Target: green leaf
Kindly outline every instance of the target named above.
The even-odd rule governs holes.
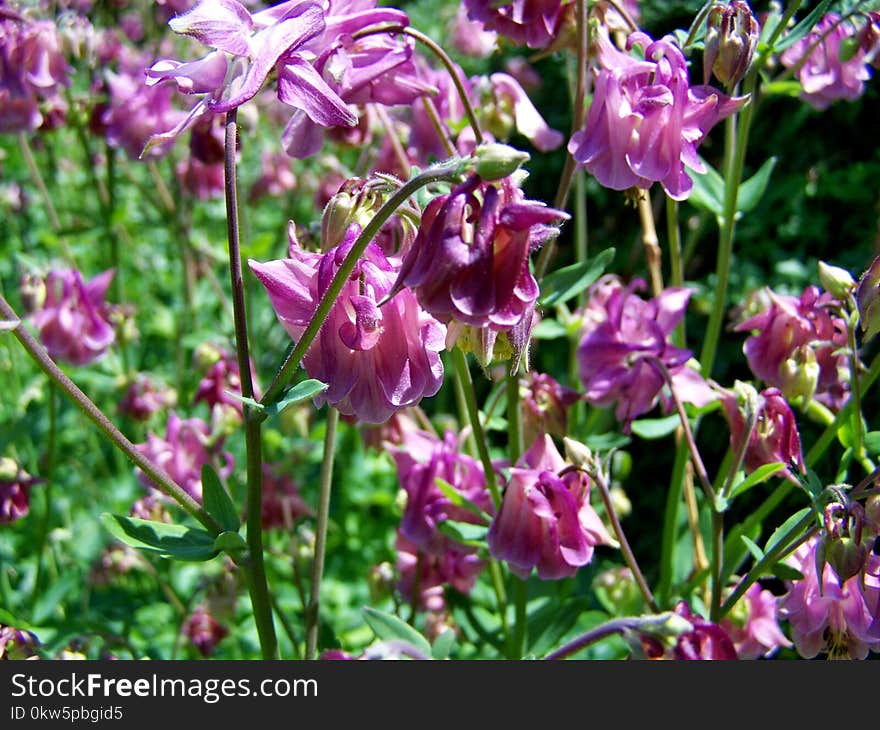
[[[795,581],[804,579],[804,575],[796,569],[784,563],[778,563],[771,568],[771,573],[776,577],[782,580],[786,580]]]
[[[466,498],[451,484],[439,477],[435,477],[435,483],[445,497],[449,500],[452,505],[462,508],[483,519],[487,522],[491,520],[491,516],[474,503]]]
[[[729,496],[730,500],[754,486],[768,479],[781,470],[785,468],[785,464],[781,462],[775,462],[763,465],[754,471],[746,478],[735,485],[731,490]]]
[[[448,520],[438,524],[437,529],[443,534],[461,544],[470,547],[485,547],[488,528],[482,525],[476,525],[469,523]]]
[[[794,80],[781,80],[777,81],[772,81],[763,85],[761,90],[766,94],[772,94],[786,96],[795,98],[799,96],[802,90],[801,82]]]
[[[555,319],[542,319],[532,331],[531,336],[535,339],[551,340],[566,337],[568,334],[567,328]]]
[[[757,544],[745,535],[740,535],[741,540],[757,562],[763,559],[765,554]]]
[[[863,444],[868,453],[874,456],[880,454],[880,431],[871,431],[866,433],[863,440]]]
[[[446,629],[435,639],[431,649],[431,655],[434,660],[443,660],[447,659],[455,644],[456,638],[455,632],[451,629]]]
[[[604,250],[588,261],[574,264],[557,270],[544,277],[541,283],[542,295],[540,302],[540,306],[549,307],[563,303],[578,295],[599,278],[613,259],[616,250],[612,247]]]
[[[396,616],[367,606],[362,609],[365,620],[379,640],[398,640],[406,642],[418,650],[426,657],[432,656],[432,649],[426,638],[412,627]]]
[[[718,218],[723,217],[724,207],[724,181],[709,163],[700,158],[706,168],[706,172],[702,173],[690,170],[694,185],[691,194],[688,198],[688,202],[713,214]]]
[[[646,439],[660,439],[672,434],[682,421],[677,413],[666,417],[653,419],[641,419],[633,421],[631,425],[631,431],[641,438]]]
[[[811,31],[823,15],[830,4],[832,0],[822,0],[815,8],[787,33],[784,36],[781,40],[777,40],[773,49],[774,53],[778,54],[804,37]]]
[[[32,612],[32,624],[39,625],[48,619],[71,591],[81,586],[82,578],[78,572],[67,572],[43,592],[41,592]]]
[[[800,510],[791,516],[779,527],[775,530],[768,540],[764,548],[765,554],[772,552],[774,548],[778,546],[780,542],[799,521],[812,511],[812,507],[807,507]],[[789,542],[797,536],[790,536]]]
[[[739,212],[748,212],[754,209],[764,194],[769,183],[770,177],[778,159],[777,157],[769,157],[752,177],[741,183],[738,193],[737,204],[737,208]]]
[[[330,386],[316,379],[308,379],[299,383],[286,391],[280,399],[276,402],[266,406],[267,413],[271,416],[277,415],[290,406],[311,398],[326,390]]]
[[[111,534],[125,544],[163,557],[196,562],[209,560],[217,555],[214,545],[215,538],[208,532],[200,528],[189,528],[181,525],[156,522],[106,513],[102,513],[101,521]]]
[[[236,531],[224,531],[218,535],[214,542],[214,548],[218,551],[227,553],[231,555],[237,555],[247,551],[247,544],[241,534]]]
[[[239,513],[230,496],[222,484],[216,471],[207,463],[202,466],[201,475],[203,503],[205,509],[218,523],[226,531],[237,531],[241,523]]]

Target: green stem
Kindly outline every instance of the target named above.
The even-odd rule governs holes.
[[[666,221],[668,245],[670,264],[670,274],[669,279],[671,287],[682,287],[684,283],[684,269],[682,255],[682,247],[679,220],[679,203],[667,195],[665,200],[666,208]],[[673,331],[673,340],[676,346],[684,348],[686,344],[686,336],[684,318]]]
[[[46,456],[43,471],[45,475],[45,483],[42,489],[44,498],[45,511],[40,524],[37,555],[38,559],[33,588],[32,604],[35,605],[40,595],[40,587],[43,570],[48,537],[51,525],[52,511],[52,490],[54,479],[54,461],[56,446],[57,424],[57,388],[51,379],[48,388],[48,430],[46,446]]]
[[[568,657],[606,637],[631,631],[640,631],[651,633],[663,629],[673,614],[667,613],[657,615],[616,618],[591,629],[580,636],[545,656],[543,660],[560,660]]]
[[[524,449],[523,438],[522,413],[520,406],[520,400],[519,379],[517,375],[507,374],[506,379],[508,428],[509,432],[509,449],[510,461],[512,465],[516,463]]]
[[[854,456],[861,461],[864,455],[863,432],[863,425],[861,405],[861,390],[859,382],[859,363],[855,330],[858,322],[858,316],[847,316],[847,326],[851,380],[852,421],[851,428],[854,436],[853,447]],[[850,296],[851,306],[851,312],[857,312],[856,304],[852,296]]]
[[[320,486],[316,520],[316,529],[315,552],[312,569],[312,581],[309,605],[306,614],[306,660],[315,659],[317,654],[319,619],[320,591],[325,559],[326,544],[335,448],[335,439],[339,416],[337,408],[329,407],[326,426],[323,457],[320,475]]]
[[[665,506],[660,554],[660,578],[658,583],[657,592],[661,605],[666,605],[671,595],[673,581],[675,549],[677,540],[677,533],[679,509],[682,502],[685,471],[688,459],[688,450],[683,437],[683,432],[680,431],[676,446],[675,459]]]
[[[247,468],[247,528],[248,562],[246,574],[248,578],[249,590],[263,658],[277,659],[277,644],[264,562],[262,534],[262,454],[261,421],[255,417],[251,406],[243,405]],[[253,399],[254,391],[249,352],[239,233],[236,175],[237,109],[226,116],[224,165],[228,247],[234,318],[237,359],[243,396]]]
[[[283,392],[293,372],[299,365],[305,353],[323,324],[342,289],[367,246],[390,216],[413,194],[423,187],[434,182],[455,180],[461,173],[463,165],[461,159],[453,158],[428,169],[417,175],[395,191],[365,227],[346,256],[321,299],[311,320],[296,345],[287,357],[279,369],[261,401],[263,405],[275,403]]]
[[[301,659],[299,644],[293,627],[285,615],[275,595],[270,593],[270,599],[273,611],[278,618],[287,637],[291,644],[294,655],[294,659]]]
[[[141,454],[137,449],[107,418],[103,413],[69,378],[46,353],[44,348],[32,337],[21,323],[12,332],[24,349],[45,374],[49,376],[58,387],[111,442],[119,449],[154,483],[155,487],[175,501],[214,535],[219,534],[222,530],[219,524],[184,490],[171,479],[166,472]],[[20,321],[18,316],[1,294],[0,296],[0,315],[9,320]]]
[[[479,410],[469,368],[468,367],[465,355],[459,347],[455,347],[451,353],[456,375],[461,385],[469,420],[476,444],[479,457],[484,470],[488,489],[490,493],[496,513],[499,509],[501,504],[501,494],[498,486],[495,472],[488,449],[485,433],[480,418]]]
[[[720,617],[721,601],[723,586],[722,576],[723,572],[724,526],[724,513],[713,509],[712,518],[712,536],[713,542],[711,562],[712,589],[711,596],[710,619],[716,623]]]
[[[515,617],[514,628],[510,644],[509,655],[511,659],[521,659],[525,654],[527,635],[527,613],[528,591],[527,581],[514,575],[513,580],[513,593]]]

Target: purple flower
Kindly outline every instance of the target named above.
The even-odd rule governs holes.
[[[785,561],[804,576],[802,580],[786,581],[789,590],[782,600],[779,614],[788,619],[792,630],[792,638],[799,654],[805,658],[812,658],[821,652],[827,652],[829,658],[865,659],[869,651],[880,652],[880,578],[880,556],[869,555],[867,569],[864,574],[854,576],[840,584],[830,565],[826,564],[822,572],[821,586],[817,570],[816,552],[821,540],[821,536],[815,536],[801,546]]]
[[[531,48],[544,48],[555,38],[559,22],[563,16],[566,3],[562,0],[515,0],[506,3],[489,0],[463,0],[470,19],[483,23],[486,29],[495,31],[521,45],[526,45]]]
[[[838,99],[855,100],[864,92],[865,82],[871,75],[867,65],[866,49],[856,42],[857,29],[850,23],[843,21],[838,13],[827,13],[806,36],[795,42],[780,55],[780,62],[789,69],[800,64],[796,75],[801,85],[801,98],[817,110],[823,110]],[[848,44],[853,44],[850,53]]]
[[[450,586],[462,594],[470,593],[478,576],[485,566],[485,560],[481,559],[474,551],[465,551],[450,549],[438,555],[424,554],[399,531],[395,541],[397,553],[397,566],[400,576],[397,586],[405,601],[413,602],[413,591],[418,590],[418,605],[420,609],[435,612],[443,611],[445,607],[444,586]]]
[[[874,337],[880,330],[880,289],[880,256],[874,258],[870,266],[860,277],[855,294],[859,315],[860,326],[863,333],[863,341],[866,342]]]
[[[770,386],[776,387],[789,399],[802,397],[807,401],[815,395],[817,400],[835,410],[841,408],[848,396],[849,366],[847,354],[838,350],[847,346],[847,332],[844,320],[834,312],[841,304],[829,294],[821,292],[818,287],[810,285],[799,298],[767,291],[771,302],[769,307],[736,326],[734,331],[755,331],[745,342],[743,349],[752,372]]]
[[[279,197],[297,187],[297,178],[292,169],[290,158],[284,152],[275,153],[265,150],[261,155],[261,169],[260,176],[252,186],[249,195],[249,201],[254,202],[265,196]]]
[[[482,22],[470,19],[467,15],[467,11],[464,5],[459,5],[451,30],[451,42],[454,48],[463,55],[481,58],[488,56],[494,51],[497,39],[497,33],[487,30]]]
[[[18,463],[8,457],[0,457],[0,524],[8,524],[26,516],[29,511],[29,494],[31,486],[43,480],[33,477],[21,468]]]
[[[109,322],[107,308],[104,299],[114,271],[108,270],[85,283],[81,273],[74,269],[51,271],[46,279],[46,297],[42,307],[31,315],[32,322],[39,331],[40,339],[53,359],[65,360],[75,365],[83,365],[101,359],[115,339],[114,329]]]
[[[777,614],[777,606],[779,599],[768,590],[762,588],[759,583],[753,583],[734,608],[732,614],[739,622],[726,618],[719,624],[733,642],[738,658],[747,660],[770,656],[780,648],[788,648],[793,646],[792,642],[786,637],[779,626]]]
[[[397,276],[397,267],[371,242],[338,297],[319,333],[305,355],[303,364],[309,376],[327,383],[328,389],[315,398],[318,404],[330,403],[343,414],[371,423],[382,423],[400,409],[417,404],[423,397],[435,395],[442,383],[443,367],[439,354],[444,347],[446,328],[421,309],[412,292],[401,290],[379,308],[378,303],[387,297]],[[314,314],[320,300],[360,231],[359,226],[353,225],[342,243],[323,255],[302,250],[291,231],[290,258],[262,263],[250,261],[250,267],[264,286],[279,320],[294,340],[299,339]]]
[[[680,601],[673,610],[674,613],[684,618],[692,624],[693,629],[680,635],[677,639],[670,658],[678,660],[736,660],[738,656],[733,643],[722,627],[693,613],[686,601]]]
[[[531,371],[520,382],[520,393],[523,406],[523,429],[525,443],[530,443],[545,433],[562,437],[567,434],[567,409],[579,399],[579,393],[561,385],[549,375]]]
[[[162,385],[158,385],[145,375],[137,375],[129,386],[124,397],[119,405],[119,410],[135,420],[142,421],[149,420],[152,415],[163,409],[173,407],[177,401],[177,395],[175,389]]]
[[[203,465],[214,462],[220,444],[212,443],[210,426],[199,418],[181,419],[172,411],[168,419],[164,438],[148,432],[146,443],[136,444],[137,450],[154,464],[164,470],[172,480],[193,497],[196,501],[201,501],[202,486],[201,481],[201,470]],[[232,454],[223,453],[225,465],[217,471],[223,479],[231,473],[233,465]],[[146,474],[137,469],[138,478],[147,489],[153,488],[153,483]]]
[[[447,432],[442,440],[427,432],[419,431],[406,434],[400,448],[393,451],[400,483],[408,496],[400,529],[401,534],[421,551],[434,555],[441,555],[451,549],[472,553],[439,531],[439,525],[447,520],[477,524],[481,523],[480,518],[466,508],[453,505],[440,489],[436,480],[442,480],[451,486],[463,497],[487,513],[493,511],[483,469],[475,460],[461,452],[459,440],[452,432]]]
[[[57,92],[60,86],[69,85],[70,68],[61,54],[61,38],[55,24],[49,20],[27,21],[10,8],[0,8],[0,133],[31,131],[40,127],[45,121],[39,107],[42,102],[49,101],[56,106],[60,101]]]
[[[584,317],[585,327],[577,352],[580,377],[585,389],[584,396],[591,405],[606,407],[616,403],[616,415],[626,429],[633,419],[654,407],[666,382],[658,361],[669,371],[676,391],[683,400],[698,402],[703,398],[697,373],[684,365],[691,357],[690,351],[675,347],[669,341],[669,337],[682,318],[692,292],[685,288],[668,288],[655,298],[645,301],[632,292],[645,287],[643,280],[636,279],[626,288],[617,280],[604,278],[591,287]]]
[[[783,395],[777,388],[766,388],[746,407],[755,409],[755,424],[748,437],[748,444],[745,449],[744,468],[748,474],[766,464],[781,462],[786,465],[779,473],[798,485],[798,480],[790,469],[795,465],[803,475],[806,470],[795,416]],[[746,420],[734,394],[727,392],[721,399],[731,432],[731,450],[738,454],[746,437]]]
[[[287,474],[281,474],[277,468],[264,463],[262,469],[263,481],[263,489],[261,513],[262,526],[264,530],[275,529],[290,529],[294,522],[301,517],[312,515],[314,510],[303,500],[299,493],[299,487]]]
[[[182,632],[195,646],[203,657],[207,657],[212,654],[218,643],[229,634],[229,629],[217,621],[211,614],[207,606],[200,603],[187,618],[182,627]]]
[[[669,37],[656,41],[639,31],[628,36],[627,49],[637,45],[644,48],[645,60],[639,60],[618,50],[611,42],[606,32],[600,29],[597,44],[599,68],[595,76],[594,93],[585,128],[572,136],[568,148],[575,160],[593,174],[602,185],[619,191],[634,187],[648,189],[654,181],[659,181],[668,195],[675,200],[685,200],[690,194],[694,184],[685,167],[704,173],[705,167],[697,155],[697,147],[716,123],[738,110],[746,101],[746,97],[732,98],[709,86],[690,86],[686,59],[679,48]]]
[[[6,625],[0,624],[0,660],[15,660],[28,659],[37,656],[37,648],[41,645],[35,634],[29,631]]]
[[[590,503],[590,482],[587,476],[578,470],[559,476],[566,465],[549,435],[538,438],[512,469],[500,509],[488,531],[489,552],[497,559],[507,561],[512,572],[526,579],[535,567],[540,579],[558,579],[573,576],[578,568],[589,563],[598,544],[615,545]]]
[[[549,224],[569,218],[567,214],[535,201],[528,201],[509,178],[489,185],[473,175],[448,194],[435,197],[425,209],[416,240],[404,259],[395,290],[405,285],[415,291],[422,306],[441,321],[448,323],[453,320],[469,325],[503,331],[531,317],[540,290],[528,266],[529,253],[544,241],[552,230]]]

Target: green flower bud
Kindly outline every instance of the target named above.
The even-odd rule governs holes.
[[[507,177],[515,172],[530,159],[528,153],[500,143],[489,143],[478,146],[474,153],[475,159],[475,171],[483,180],[490,181],[498,180]]]
[[[818,273],[820,282],[823,288],[833,295],[837,299],[845,301],[856,286],[856,282],[850,273],[844,269],[839,267],[829,265],[824,262],[820,261],[818,265]]]
[[[707,84],[711,74],[728,87],[733,87],[743,78],[753,58],[760,32],[759,25],[747,3],[737,0],[726,5],[715,5],[710,11],[707,18],[708,29],[705,42],[704,65],[704,80]]]

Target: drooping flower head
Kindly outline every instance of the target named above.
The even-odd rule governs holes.
[[[744,440],[748,437],[743,464],[747,474],[766,464],[781,462],[786,466],[779,472],[795,483],[800,483],[792,471],[794,467],[803,474],[806,470],[795,416],[782,393],[776,388],[765,388],[759,395],[749,386],[738,383],[741,391],[747,394],[742,404],[738,404],[736,394],[727,392],[721,399],[731,432],[731,450],[738,454],[744,445]],[[747,413],[754,421],[754,426],[747,435]]]
[[[175,390],[144,375],[138,374],[129,385],[124,396],[119,405],[119,411],[134,419],[140,421],[147,421],[160,410],[172,407],[177,403],[177,394]]]
[[[400,483],[408,496],[400,528],[400,533],[420,550],[435,555],[441,555],[449,549],[470,552],[437,529],[446,520],[479,524],[480,518],[466,508],[454,505],[438,486],[437,479],[443,480],[469,501],[487,513],[494,511],[481,464],[461,452],[459,440],[452,432],[447,432],[442,439],[423,431],[406,433],[400,447],[393,451]]]
[[[10,7],[1,7],[0,12],[0,133],[25,132],[37,129],[44,123],[45,117],[40,108],[43,103],[56,107],[61,103],[58,92],[60,87],[69,85],[70,68],[61,53],[61,38],[55,23],[48,20],[31,21],[23,17]]]
[[[40,339],[52,358],[66,361],[75,365],[84,365],[102,358],[115,339],[115,332],[109,320],[105,295],[115,271],[109,269],[86,283],[77,269],[51,270],[45,281],[45,298],[42,307],[32,313],[31,318],[34,325],[39,331]]]
[[[231,473],[233,465],[233,456],[228,453],[219,454],[219,443],[212,442],[210,426],[199,418],[181,419],[172,411],[168,419],[164,438],[148,432],[147,441],[135,446],[141,454],[165,471],[171,479],[188,493],[197,501],[201,501],[202,493],[201,472],[203,465],[219,461],[219,456],[225,463],[217,470],[221,477],[226,477]],[[154,485],[147,475],[138,470],[138,478],[145,487],[152,490]]]
[[[670,335],[683,317],[692,292],[685,288],[668,288],[655,298],[646,301],[636,294],[636,290],[645,288],[645,282],[638,278],[625,287],[618,279],[604,278],[591,287],[585,308],[583,333],[577,352],[580,377],[584,387],[584,397],[591,404],[602,407],[616,404],[616,415],[626,429],[632,420],[656,406],[666,379],[660,362],[668,371],[677,393],[682,400],[703,404],[713,398],[703,393],[709,389],[696,372],[685,365],[691,356],[690,351],[671,345]]]
[[[836,411],[846,402],[849,389],[849,357],[839,349],[848,346],[845,320],[834,311],[841,306],[831,295],[812,285],[807,287],[800,297],[780,295],[768,290],[771,306],[736,326],[734,331],[754,331],[745,342],[743,348],[752,372],[770,386],[776,387],[789,399],[801,397],[807,402],[815,395],[816,399]]]
[[[29,475],[14,459],[7,457],[0,457],[0,524],[10,523],[26,516],[29,511],[30,488],[43,480]]]
[[[328,389],[315,398],[318,404],[330,403],[343,414],[370,423],[382,423],[398,410],[416,404],[424,397],[434,395],[442,384],[443,368],[439,353],[444,347],[445,327],[424,311],[409,290],[400,290],[379,308],[378,304],[390,293],[397,274],[396,262],[387,258],[375,243],[370,243],[342,290],[319,333],[305,355],[303,364],[309,376],[328,384]],[[264,286],[279,320],[294,340],[298,340],[308,325],[320,300],[360,231],[360,226],[352,224],[344,241],[324,254],[311,253],[300,248],[291,227],[290,258],[262,263],[250,261],[250,267]]]
[[[824,110],[833,102],[842,99],[853,101],[864,93],[865,83],[870,77],[868,50],[857,41],[857,29],[851,22],[843,20],[838,13],[826,13],[808,34],[787,48],[780,56],[781,63],[788,68],[798,67],[797,77],[801,85],[801,98],[817,110]]]
[[[527,199],[509,177],[495,183],[486,183],[476,175],[472,175],[448,194],[436,197],[426,206],[416,240],[403,262],[396,289],[404,285],[412,288],[425,309],[445,324],[453,320],[464,324],[503,331],[519,323],[533,312],[540,289],[528,266],[529,254],[555,230],[549,224],[569,218],[566,213]]]
[[[738,658],[746,660],[772,656],[779,648],[787,648],[794,645],[783,633],[778,622],[778,598],[758,583],[753,583],[733,608],[730,615],[723,620],[720,625],[733,642]]]
[[[490,552],[495,559],[506,560],[512,572],[526,579],[535,568],[540,579],[557,579],[573,576],[578,568],[592,561],[595,545],[616,545],[590,503],[590,479],[579,470],[560,475],[567,465],[549,435],[544,435],[536,440],[511,469],[510,477],[505,489],[502,504],[489,529],[488,538]]]
[[[821,536],[817,535],[801,545],[786,561],[804,576],[802,580],[786,581],[789,590],[780,603],[780,615],[788,619],[792,630],[792,638],[799,654],[805,658],[812,658],[821,652],[827,652],[829,658],[865,659],[869,651],[880,652],[880,556],[869,554],[864,572],[841,581],[827,562],[822,569],[821,584],[818,572],[816,553],[821,543]]]
[[[670,37],[655,41],[643,32],[630,34],[627,44],[628,49],[638,46],[644,49],[644,60],[640,60],[615,48],[605,31],[599,30],[597,45],[598,70],[595,74],[594,93],[585,128],[572,135],[568,148],[576,161],[597,178],[603,186],[618,190],[634,187],[648,189],[654,181],[660,182],[668,195],[675,200],[685,200],[690,194],[694,183],[685,168],[704,173],[705,167],[697,155],[697,148],[715,124],[736,111],[745,103],[746,97],[732,98],[707,85],[690,86],[686,58]]]
[[[299,487],[290,476],[281,472],[279,467],[264,463],[262,468],[263,480],[263,492],[261,512],[262,526],[264,530],[275,529],[290,529],[294,522],[299,518],[313,514],[313,510],[303,499],[299,493]]]
[[[211,655],[219,642],[229,634],[229,628],[218,622],[205,604],[199,604],[184,622],[182,629],[183,634],[189,639],[198,650],[202,657],[207,657]]]
[[[464,5],[471,20],[482,22],[486,29],[494,31],[519,44],[534,48],[543,48],[550,44],[555,37],[566,6],[571,0],[514,0],[510,2],[494,2],[490,0],[465,0]]]
[[[523,406],[523,438],[526,443],[533,443],[541,434],[549,434],[561,437],[567,433],[567,410],[580,398],[577,392],[561,385],[551,376],[547,374],[531,371],[519,380],[520,396]]]

